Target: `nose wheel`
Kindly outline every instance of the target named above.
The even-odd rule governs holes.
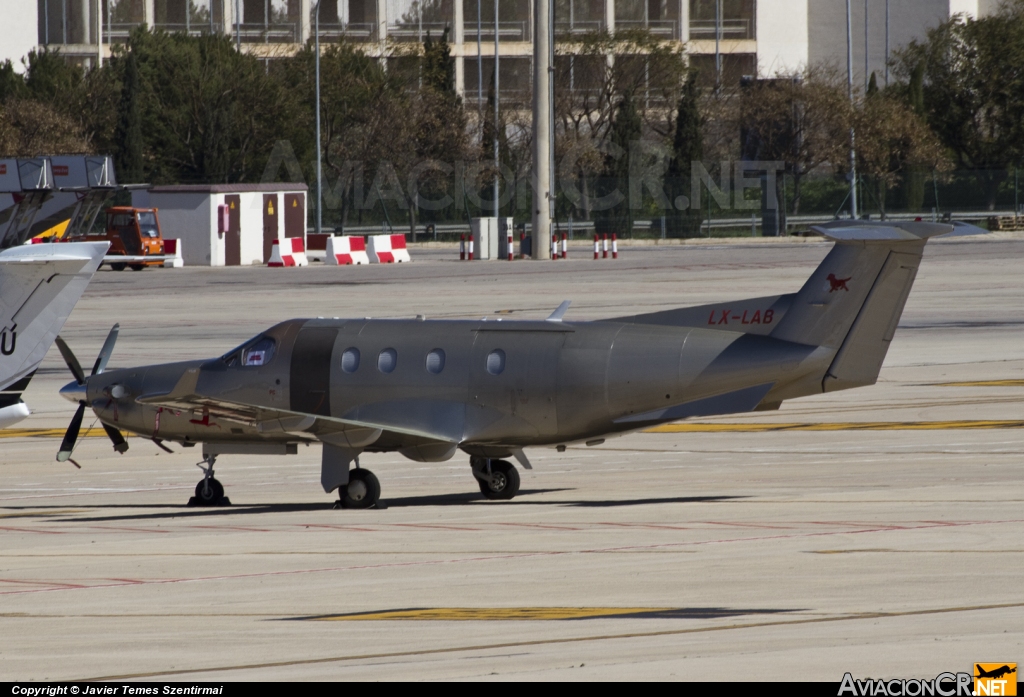
[[[473,457],[471,463],[473,473],[478,482],[481,493],[490,500],[509,500],[515,497],[520,487],[520,477],[516,467],[507,461]]]
[[[188,506],[222,506],[231,505],[230,501],[224,494],[224,487],[214,476],[213,466],[216,459],[215,455],[211,454],[205,456],[203,461],[196,465],[204,472],[204,478],[196,485],[195,494],[188,502]]]

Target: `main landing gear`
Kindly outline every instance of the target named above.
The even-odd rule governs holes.
[[[510,500],[519,492],[520,484],[520,476],[514,465],[507,461],[478,457],[473,456],[470,461],[473,475],[478,481],[481,493],[487,498],[493,500]]]
[[[356,468],[350,471],[348,483],[339,487],[339,498],[338,507],[350,509],[367,509],[378,505],[381,492],[381,487],[378,479],[372,472],[366,469],[359,468],[357,463]]]
[[[216,454],[207,454],[202,462],[196,464],[204,472],[204,478],[196,485],[195,494],[188,502],[188,506],[224,506],[231,505],[229,498],[225,496],[223,486],[214,476],[214,471],[213,467],[216,459]]]

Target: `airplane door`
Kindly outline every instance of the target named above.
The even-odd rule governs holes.
[[[290,370],[290,400],[291,410],[304,413],[329,416],[331,400],[330,387],[331,358],[338,332],[338,327],[312,325],[303,327],[299,332],[293,347]]]
[[[469,404],[481,407],[480,418],[485,420],[478,425],[486,435],[492,425],[496,431],[520,434],[524,436],[553,435],[557,433],[556,403],[557,370],[559,354],[565,334],[559,331],[531,331],[483,330],[477,332],[471,362]],[[488,421],[494,421],[488,426],[483,425]]]

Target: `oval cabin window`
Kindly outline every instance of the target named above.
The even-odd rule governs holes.
[[[395,349],[391,348],[386,348],[379,353],[378,360],[378,368],[381,373],[391,373],[395,368],[397,364],[397,353]]]
[[[358,369],[360,360],[360,351],[352,346],[344,351],[341,361],[342,370],[347,373],[353,373]]]
[[[445,363],[445,352],[441,349],[435,349],[427,354],[425,365],[427,371],[433,374],[438,374],[443,371]]]
[[[498,375],[502,373],[505,368],[506,357],[504,351],[500,349],[496,349],[487,356],[486,364],[486,368],[489,373],[493,375]]]

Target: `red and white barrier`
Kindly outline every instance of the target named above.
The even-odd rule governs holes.
[[[599,235],[595,233],[594,238],[594,244],[593,255],[594,253],[593,259],[598,261],[599,257]]]
[[[567,259],[567,251],[568,247],[567,242],[567,234],[562,232],[561,245],[561,259]]]
[[[271,258],[267,265],[269,267],[285,267],[308,266],[308,261],[305,254],[305,247],[303,238],[285,238],[282,240],[274,240],[273,242]]]
[[[405,236],[401,234],[393,235],[375,235],[367,237],[369,251],[378,263],[404,263],[411,262],[411,258],[406,246]]]
[[[332,236],[327,238],[325,261],[327,265],[368,265],[370,261],[366,248],[366,239],[361,236]]]
[[[608,244],[608,238],[607,234],[602,234],[602,258],[607,260],[608,256],[609,247]]]
[[[556,261],[559,257],[558,250],[558,233],[551,234],[551,259]]]
[[[163,268],[182,268],[184,265],[182,253],[182,244],[180,239],[164,239],[164,251],[165,259],[163,263]]]
[[[617,240],[617,236],[614,232],[612,235],[612,259],[618,259]]]

